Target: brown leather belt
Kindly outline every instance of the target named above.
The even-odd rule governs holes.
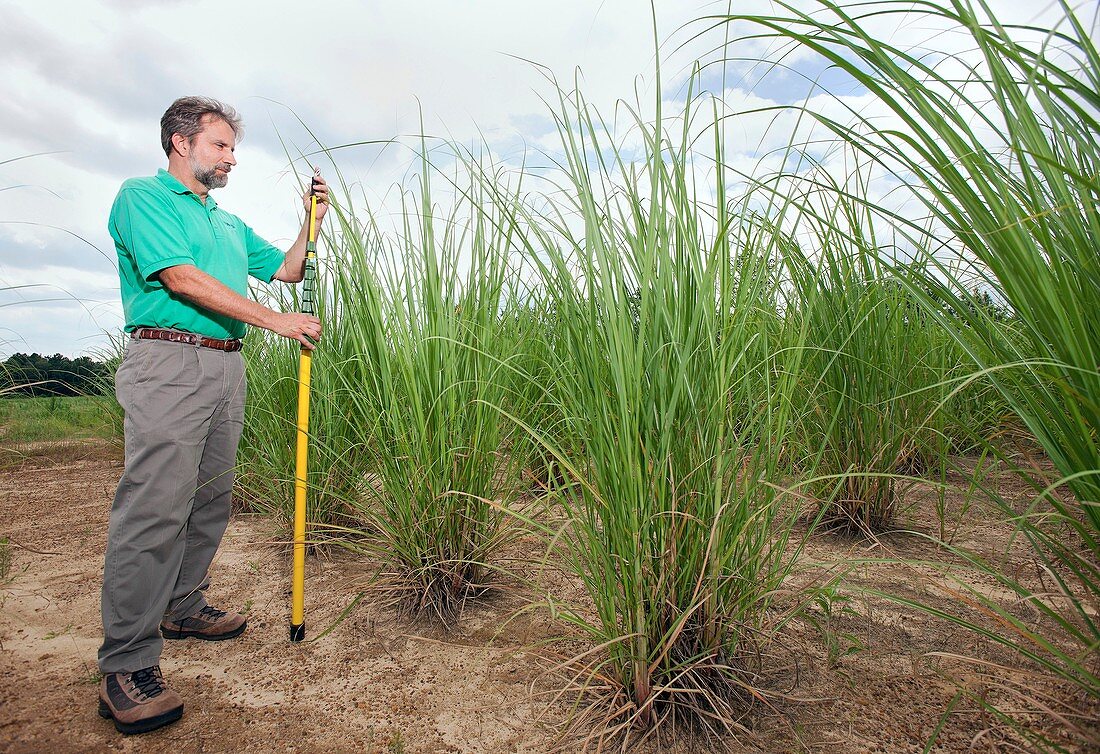
[[[243,343],[238,339],[228,339],[222,340],[174,330],[142,327],[136,329],[129,334],[132,339],[154,339],[200,346],[230,352],[240,351]]]

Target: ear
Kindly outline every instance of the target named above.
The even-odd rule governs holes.
[[[171,138],[171,142],[175,151],[182,156],[187,157],[190,145],[190,140],[186,137],[179,133],[174,133]]]

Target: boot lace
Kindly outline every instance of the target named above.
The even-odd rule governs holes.
[[[164,692],[165,686],[159,665],[132,672],[130,676],[131,685],[147,698],[154,698]]]
[[[227,615],[226,611],[219,610],[210,606],[205,606],[200,611],[196,617],[204,617],[213,622],[217,622]]]

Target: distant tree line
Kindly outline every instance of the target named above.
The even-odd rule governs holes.
[[[72,360],[60,354],[45,356],[36,353],[28,354],[16,353],[0,364],[0,398],[39,396],[69,396],[102,394],[108,391],[113,376],[111,367],[106,363],[84,356]]]

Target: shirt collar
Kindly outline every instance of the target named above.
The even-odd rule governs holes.
[[[159,180],[170,190],[179,195],[190,195],[201,202],[201,199],[183,184],[174,176],[166,170],[162,168],[157,171],[156,178]],[[209,209],[213,209],[217,207],[216,200],[208,193],[205,205]]]

